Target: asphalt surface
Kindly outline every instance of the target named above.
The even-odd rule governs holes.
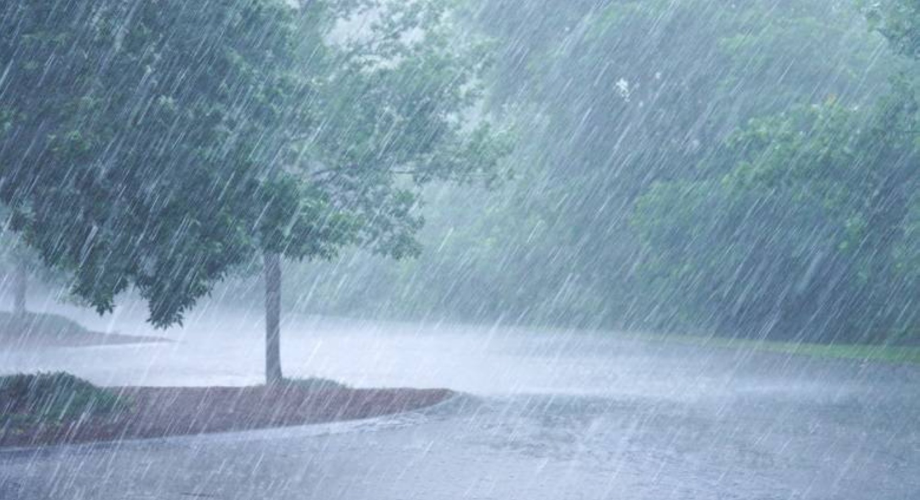
[[[372,323],[293,318],[284,326],[284,366],[291,376],[325,376],[358,386],[449,387],[465,395],[425,411],[363,421],[222,435],[0,452],[0,499],[528,499],[920,499],[920,370],[913,366],[831,360],[650,342],[622,334]],[[239,385],[258,382],[262,353],[257,317],[210,310],[192,319],[173,344],[25,352],[0,352],[0,372],[66,369],[101,384],[196,385]],[[149,335],[129,310],[113,320],[91,326]]]

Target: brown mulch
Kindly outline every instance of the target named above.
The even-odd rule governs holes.
[[[26,447],[190,435],[271,428],[335,421],[369,418],[427,407],[449,399],[454,393],[440,389],[347,389],[310,390],[294,387],[273,388],[260,386],[239,388],[218,387],[204,388],[113,388],[128,404],[128,409],[109,416],[89,417],[83,421],[51,425],[47,424],[0,423],[0,447]]]

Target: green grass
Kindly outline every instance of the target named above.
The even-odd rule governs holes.
[[[822,358],[849,359],[903,363],[911,363],[920,364],[920,346],[875,345],[855,344],[825,344],[743,339],[737,339],[718,337],[709,337],[690,335],[673,335],[655,336],[649,335],[645,337],[674,342],[709,347],[800,355]]]
[[[80,378],[63,372],[57,373],[19,374],[0,377],[0,422],[29,423],[59,423],[76,420],[89,416],[109,414],[123,409],[127,406],[117,395],[105,389],[99,388]]]
[[[289,379],[285,378],[283,382],[284,386],[310,391],[339,390],[348,389],[347,385],[328,379],[312,377],[311,378],[301,379]]]
[[[0,333],[21,334],[41,334],[55,336],[80,335],[88,333],[87,329],[75,322],[62,316],[51,314],[27,313],[23,315],[15,315],[10,312],[0,312]]]

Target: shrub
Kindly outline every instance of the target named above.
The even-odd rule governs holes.
[[[22,374],[0,377],[0,419],[17,418],[32,418],[42,421],[60,422],[93,415],[107,414],[124,408],[125,404],[117,395],[109,391],[95,386],[84,380],[67,373],[54,373]]]

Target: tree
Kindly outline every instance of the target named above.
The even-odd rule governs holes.
[[[636,200],[656,182],[691,179],[698,175],[700,162],[714,154],[727,136],[752,118],[832,100],[843,106],[869,106],[881,94],[894,65],[883,38],[865,29],[865,22],[849,0],[760,0],[734,3],[730,8],[722,1],[572,0],[558,3],[539,0],[484,0],[471,9],[468,22],[494,39],[495,63],[486,77],[490,109],[518,113],[521,139],[510,161],[517,165],[515,181],[498,192],[444,189],[427,205],[425,239],[445,243],[414,261],[392,265],[362,254],[334,266],[304,266],[304,280],[324,273],[333,286],[315,296],[309,305],[343,313],[381,313],[417,318],[437,315],[464,321],[492,322],[501,319],[599,328],[622,327],[659,328],[668,326],[669,296],[638,271],[647,249],[629,220]]]
[[[876,340],[917,321],[911,302],[920,289],[904,272],[905,230],[919,186],[915,167],[918,156],[915,139],[904,131],[916,129],[918,103],[913,89],[898,85],[893,92],[868,112],[833,104],[795,109],[767,119],[756,120],[729,140],[695,180],[658,183],[640,200],[633,220],[650,248],[647,275],[675,291],[669,296],[691,314],[711,318],[717,327],[731,331],[826,340]]]
[[[5,272],[4,282],[8,284],[11,294],[11,303],[13,315],[20,318],[25,316],[29,313],[28,302],[28,292],[33,282],[52,286],[66,291],[68,283],[68,275],[58,269],[43,266],[36,251],[24,243],[20,235],[9,229],[8,224],[10,215],[7,211],[0,209],[0,219],[5,219],[7,223],[0,231],[0,266]]]
[[[876,1],[871,3],[861,0],[860,3],[872,27],[888,39],[891,47],[895,52],[914,59],[920,58],[920,5],[912,0],[888,0]]]
[[[111,309],[116,295],[133,285],[150,304],[150,321],[162,327],[181,320],[182,314],[251,252],[247,226],[235,214],[249,208],[258,193],[260,170],[252,160],[260,150],[260,139],[275,126],[284,126],[285,110],[275,107],[287,93],[285,75],[276,70],[290,64],[293,28],[288,7],[269,0],[222,0],[204,3],[173,2],[172,6],[151,2],[131,4],[114,0],[93,3],[7,2],[1,8],[0,50],[5,73],[0,93],[16,99],[3,99],[3,134],[0,146],[0,200],[12,210],[13,225],[47,265],[73,272],[73,293],[103,312]]]
[[[28,313],[27,302],[30,269],[34,264],[34,256],[20,243],[16,237],[8,234],[3,239],[2,258],[7,274],[7,279],[11,280],[12,304],[12,312],[14,316],[21,317]]]
[[[270,384],[281,380],[279,336],[280,258],[332,258],[344,245],[359,244],[395,258],[418,253],[414,235],[422,221],[413,213],[421,184],[440,179],[467,180],[492,174],[504,148],[495,141],[487,125],[469,128],[463,115],[477,97],[476,79],[486,60],[477,45],[456,44],[449,38],[450,20],[446,8],[431,2],[369,5],[365,2],[308,2],[298,9],[280,0],[165,1],[129,4],[118,0],[63,4],[49,0],[9,2],[0,7],[0,95],[16,96],[0,105],[0,200],[12,210],[12,226],[48,265],[74,274],[72,292],[103,312],[110,310],[117,295],[132,285],[149,304],[150,322],[162,328],[182,320],[183,314],[223,278],[262,253],[266,269],[267,379]],[[339,45],[329,42],[328,32],[350,7],[379,18],[369,36]]]
[[[916,68],[907,66],[891,82],[881,98],[862,107],[832,99],[820,105],[796,107],[769,117],[751,121],[699,166],[695,177],[656,184],[640,199],[633,220],[648,248],[644,277],[656,284],[677,307],[678,313],[707,318],[716,326],[732,332],[825,340],[871,341],[886,340],[916,328],[920,318],[912,301],[920,292],[916,268],[918,195],[918,109]],[[915,2],[890,1],[875,4],[869,12],[872,25],[887,37],[894,52],[916,59],[916,27],[920,21]]]
[[[311,102],[312,127],[290,143],[290,160],[272,174],[271,196],[256,239],[264,255],[266,294],[266,372],[268,384],[281,381],[280,338],[281,256],[293,259],[332,258],[347,245],[359,245],[381,255],[399,259],[417,255],[420,249],[415,236],[424,221],[415,214],[422,186],[434,181],[477,182],[491,183],[499,179],[499,160],[509,151],[505,137],[495,134],[487,120],[472,125],[463,117],[480,99],[480,79],[489,57],[480,43],[458,44],[449,10],[444,3],[421,1],[405,3],[381,3],[372,8],[378,17],[367,33],[338,45],[327,46],[328,64],[312,60],[308,69],[317,85],[315,100]],[[312,10],[324,7],[314,2]]]

